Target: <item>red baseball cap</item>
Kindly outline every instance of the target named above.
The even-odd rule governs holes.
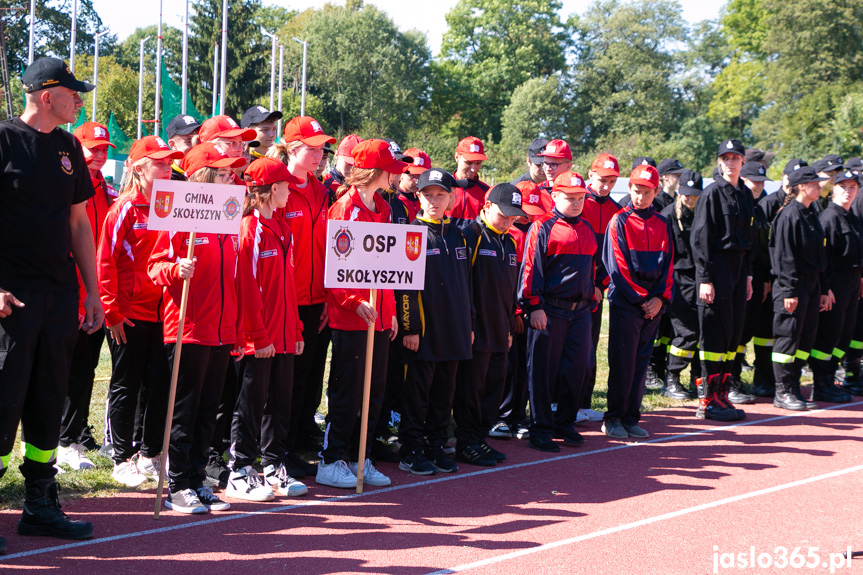
[[[522,194],[522,209],[530,216],[539,216],[549,212],[552,208],[554,203],[550,195],[547,191],[541,189],[539,185],[531,181],[524,181],[515,184]]]
[[[540,156],[547,158],[547,157],[554,158],[572,160],[572,155],[568,143],[563,140],[555,139],[548,142]]]
[[[351,150],[355,168],[370,169],[378,168],[393,174],[400,174],[404,172],[408,164],[396,159],[389,144],[385,141],[378,139],[369,139],[358,144]]]
[[[618,177],[620,176],[618,159],[609,153],[601,153],[592,163],[590,170],[601,177],[612,176]]]
[[[170,158],[175,159],[182,159],[184,155],[181,151],[171,149],[164,140],[157,136],[146,136],[133,143],[128,159],[129,164],[134,164],[143,158],[158,159]]]
[[[199,130],[198,134],[201,142],[211,141],[216,138],[223,137],[228,138],[241,136],[243,141],[249,141],[254,140],[256,133],[254,129],[243,129],[230,117],[226,115],[217,115],[204,121]]]
[[[284,181],[290,183],[298,183],[301,181],[289,172],[286,165],[276,158],[268,157],[263,157],[255,160],[247,167],[244,173],[244,179],[247,186],[264,186],[273,184]]]
[[[91,148],[102,145],[106,145],[117,148],[110,140],[109,132],[105,126],[95,122],[86,122],[74,130],[74,134],[84,147]]]
[[[431,161],[429,155],[425,152],[417,148],[412,148],[405,151],[403,155],[413,158],[413,163],[407,166],[407,172],[413,175],[418,175],[431,168]]]
[[[307,116],[298,116],[293,118],[285,125],[284,132],[284,139],[286,142],[299,141],[310,146],[321,146],[327,143],[333,144],[337,141],[334,137],[326,135],[318,122],[311,117]]]
[[[648,165],[641,165],[632,170],[630,177],[630,183],[633,184],[646,186],[652,189],[656,189],[659,184],[659,177],[657,169],[655,167]]]
[[[484,161],[488,158],[484,153],[484,146],[481,140],[475,137],[466,137],[459,142],[457,146],[456,153],[460,155],[467,161]]]
[[[561,192],[566,194],[583,193],[587,193],[586,185],[581,175],[576,172],[570,171],[566,171],[557,176],[553,182],[552,191],[557,192]]]
[[[190,149],[181,162],[181,167],[188,177],[203,167],[220,168],[228,167],[233,168],[242,167],[245,163],[245,158],[240,157],[234,158],[227,156],[221,149],[211,142],[205,142]]]
[[[337,149],[336,155],[345,158],[345,162],[352,165],[354,162],[351,152],[355,146],[363,141],[361,137],[355,134],[348,134],[340,143]]]

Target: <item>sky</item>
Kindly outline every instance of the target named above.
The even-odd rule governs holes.
[[[372,4],[388,14],[401,30],[416,29],[426,34],[433,55],[438,55],[443,35],[447,28],[445,18],[446,13],[455,6],[458,0],[415,1],[407,0],[366,0],[366,4]],[[127,37],[138,27],[158,23],[160,0],[119,1],[115,0],[93,0],[93,5],[105,24],[121,41]],[[679,0],[682,6],[684,18],[691,23],[717,17],[723,3],[700,0]],[[182,29],[185,6],[184,0],[162,0],[163,23]],[[278,5],[298,11],[321,6],[320,0],[263,0],[264,5]],[[563,0],[561,14],[565,18],[574,13],[582,13],[588,9],[593,0]],[[344,0],[329,0],[333,4],[344,5]]]

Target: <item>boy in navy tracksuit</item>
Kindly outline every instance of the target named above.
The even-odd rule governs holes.
[[[653,201],[659,182],[658,171],[651,166],[639,166],[632,171],[629,184],[631,203],[615,215],[610,221],[603,253],[603,260],[611,280],[608,292],[609,310],[609,347],[608,408],[604,416],[603,431],[612,438],[646,438],[649,434],[638,425],[646,375],[663,309],[671,301],[673,290],[673,246],[667,220],[656,212]]]
[[[402,408],[399,436],[402,445],[400,469],[419,475],[457,471],[457,465],[445,455],[443,449],[447,441],[458,362],[471,358],[474,313],[471,301],[471,274],[468,250],[463,233],[444,213],[452,198],[452,189],[457,185],[453,176],[441,168],[433,168],[421,174],[418,183],[422,210],[411,224],[427,229],[425,288],[421,291],[400,292],[398,299],[408,366],[406,379],[402,393]]]
[[[476,465],[491,466],[507,458],[504,454],[489,446],[485,439],[496,420],[505,382],[507,353],[512,342],[515,310],[515,292],[519,270],[515,241],[508,233],[516,218],[528,215],[521,209],[522,197],[518,187],[505,182],[491,189],[481,212],[475,220],[461,220],[460,225],[468,246],[472,273],[473,299],[476,315],[475,337],[472,348],[473,358],[461,361],[458,368],[453,413],[455,420],[456,460]]]
[[[527,235],[520,280],[519,299],[521,307],[529,316],[527,360],[531,411],[530,446],[541,451],[558,452],[560,447],[551,440],[553,434],[564,439],[567,444],[579,446],[584,440],[574,427],[583,387],[593,367],[593,347],[591,341],[591,311],[598,297],[595,285],[597,246],[594,230],[581,216],[587,190],[583,178],[577,173],[568,171],[556,176],[552,187],[553,211],[535,221]],[[559,403],[557,413],[552,413],[551,404],[555,395],[568,398],[565,404]]]

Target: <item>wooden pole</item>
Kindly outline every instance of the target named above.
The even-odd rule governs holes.
[[[363,399],[361,415],[361,423],[356,493],[361,494],[363,489],[363,479],[365,464],[365,456],[367,441],[368,413],[369,412],[371,377],[372,370],[374,335],[375,337],[375,324],[374,322],[368,327],[367,334],[367,341],[365,363],[365,370],[363,386]],[[377,310],[378,289],[371,289],[370,304],[373,310]]]
[[[159,475],[154,512],[154,520],[158,520],[161,504],[161,500],[165,478],[167,457],[170,443],[170,435],[172,424],[182,345],[182,340],[190,283],[190,279],[184,279],[179,315],[177,335],[177,341],[175,346],[165,426],[163,444],[161,453]],[[196,232],[190,232],[189,239],[188,259],[193,259]]]

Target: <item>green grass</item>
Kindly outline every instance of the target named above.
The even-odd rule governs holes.
[[[88,455],[96,465],[95,469],[58,474],[63,499],[89,497],[104,497],[119,492],[137,490],[118,485],[111,477],[113,463],[109,458],[93,453]],[[90,407],[89,423],[94,427],[94,437],[101,442],[104,429],[104,410],[110,375],[110,357],[107,345],[103,345]],[[0,483],[0,509],[20,508],[24,494],[23,480],[18,469],[21,459],[20,451],[16,449],[13,453],[9,469]],[[604,411],[607,405],[607,385],[608,369],[607,352],[608,314],[606,305],[600,339],[597,351],[597,382],[593,397],[593,409]],[[641,411],[646,412],[684,405],[693,405],[692,401],[680,401],[664,397],[654,390],[646,390]],[[752,371],[744,371],[742,378],[747,383],[751,383]],[[325,387],[323,400],[319,409],[326,414]],[[155,485],[149,480],[141,487],[148,490]],[[328,359],[324,380],[328,379],[329,363]],[[312,453],[300,455],[311,457]],[[748,351],[751,356],[751,346]],[[20,445],[20,438],[16,445]]]

